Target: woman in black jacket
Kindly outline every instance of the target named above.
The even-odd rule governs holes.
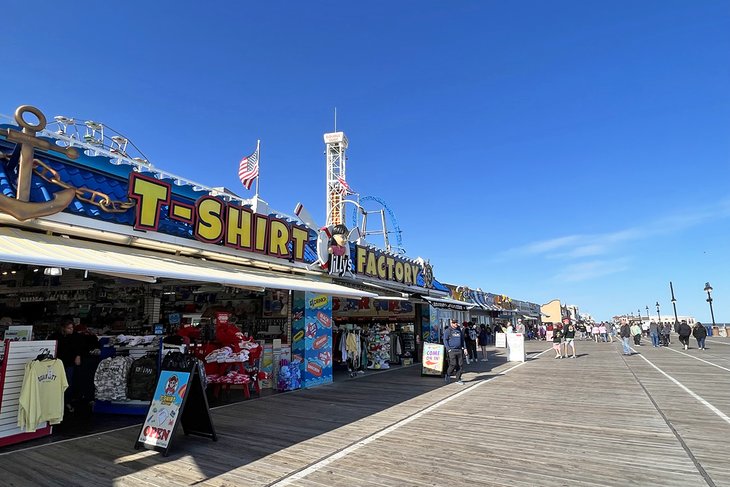
[[[707,331],[705,327],[699,322],[697,322],[694,327],[692,333],[697,341],[698,347],[701,350],[705,350],[705,340],[707,335]]]
[[[683,345],[685,350],[687,350],[689,345],[689,339],[692,333],[692,328],[688,325],[686,321],[682,321],[678,327],[678,331],[679,339],[680,343]]]

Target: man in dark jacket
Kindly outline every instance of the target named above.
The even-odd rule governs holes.
[[[76,370],[81,364],[81,358],[83,351],[83,345],[81,337],[74,330],[74,325],[73,320],[66,318],[61,321],[57,332],[49,335],[48,339],[53,340],[57,340],[57,358],[61,360],[64,366],[67,380],[69,385],[64,393],[65,407],[69,412],[73,412],[72,402],[75,398],[76,390],[76,381],[74,377]]]
[[[683,320],[678,327],[678,331],[679,339],[680,343],[684,346],[684,350],[688,349],[689,342],[689,338],[692,334],[692,330],[685,320]]]
[[[465,352],[463,331],[456,320],[451,320],[450,325],[444,332],[443,341],[448,357],[449,364],[445,378],[445,381],[448,383],[452,374],[456,372],[457,384],[463,384],[461,378],[463,370],[464,358]]]
[[[631,335],[630,327],[628,323],[623,323],[620,328],[620,336],[622,340],[623,344],[623,351],[624,355],[631,355],[631,350],[629,342]]]

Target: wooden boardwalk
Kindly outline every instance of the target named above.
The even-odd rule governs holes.
[[[710,338],[707,351],[680,351],[676,342],[671,350],[637,346],[638,355],[622,357],[619,344],[577,342],[579,358],[554,360],[545,342],[528,342],[526,349],[533,357],[521,366],[505,362],[503,352],[496,352],[490,362],[467,366],[466,385],[445,384],[439,378],[421,377],[416,367],[380,373],[310,390],[275,395],[215,409],[213,416],[220,441],[180,436],[175,439],[170,457],[132,449],[139,427],[0,454],[0,486],[285,486],[573,486],[730,486],[730,339]]]

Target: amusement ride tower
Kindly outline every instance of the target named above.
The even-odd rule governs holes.
[[[326,159],[327,167],[326,178],[327,200],[326,226],[342,224],[344,222],[345,210],[343,201],[348,189],[346,181],[346,152],[348,145],[348,139],[343,132],[334,132],[324,134],[324,141],[326,145]]]

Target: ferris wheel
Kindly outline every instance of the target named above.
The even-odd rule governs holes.
[[[366,239],[370,235],[382,235],[384,247],[388,252],[394,252],[400,254],[406,253],[402,243],[402,233],[395,215],[382,198],[376,196],[366,195],[359,198],[357,210],[352,212],[352,226],[360,229],[361,236]],[[375,229],[369,229],[369,225],[372,225],[368,218],[370,214],[380,215],[379,222],[375,224]],[[364,203],[373,203],[376,208],[371,210],[366,208]],[[395,236],[395,246],[392,245],[390,238],[391,234]]]

